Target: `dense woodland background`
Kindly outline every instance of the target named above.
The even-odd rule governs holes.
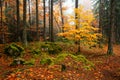
[[[120,68],[119,70],[120,65],[119,56],[120,32],[120,0],[91,0],[92,7],[90,9],[86,9],[83,5],[79,4],[79,0],[71,0],[74,4],[72,14],[67,14],[70,7],[65,5],[66,0],[0,0],[0,43],[1,47],[0,52],[0,59],[2,62],[0,65],[0,75],[2,74],[2,70],[1,66],[4,67],[7,65],[9,65],[8,70],[12,70],[14,65],[18,65],[17,66],[18,73],[14,71],[7,74],[6,71],[7,79],[10,80],[16,80],[17,75],[20,74],[21,76],[19,80],[26,79],[42,79],[53,80],[55,77],[55,80],[65,80],[69,79],[71,80],[75,79],[80,76],[79,73],[81,74],[83,80],[87,80],[89,76],[93,80],[120,80]],[[27,70],[31,72],[31,74],[29,74],[30,78],[25,75],[28,75],[25,67],[23,71],[24,72],[18,70],[21,64],[30,65],[36,66]],[[42,73],[37,72],[37,69],[41,71],[41,70],[46,71],[44,70],[49,69],[54,72],[50,75],[39,75]],[[84,71],[83,66],[81,69],[81,64],[83,64],[85,69],[89,70],[92,72]],[[51,65],[58,63],[56,68],[56,65],[50,68],[46,65]],[[68,79],[68,75],[69,77],[74,70],[74,76]],[[41,64],[45,65],[37,67],[39,59]],[[60,61],[65,57],[65,62],[64,60],[62,64]],[[22,59],[31,60],[28,62],[26,62]],[[79,72],[76,71],[78,70],[83,72],[83,75]],[[69,72],[64,72],[67,68]],[[38,73],[38,77],[33,73]],[[58,69],[57,72],[52,68]],[[11,64],[6,62],[10,60]],[[55,75],[54,73],[58,73],[60,75]],[[67,64],[70,60],[72,63]],[[64,74],[63,78],[59,77]],[[27,53],[23,56],[23,52]],[[12,56],[9,60],[8,56]],[[96,66],[96,68],[93,69],[93,66]],[[3,53],[6,55],[8,55],[4,57]],[[82,63],[78,64],[80,60]],[[85,55],[81,55],[82,52]],[[87,77],[83,76],[86,74]],[[85,58],[87,56],[88,60]],[[11,65],[13,66],[9,69]],[[90,75],[92,73],[95,75]],[[97,76],[95,78],[92,76]],[[61,52],[61,54],[57,54]],[[31,58],[33,59],[28,59]],[[60,72],[59,70],[60,67]]]
[[[24,42],[27,46],[27,41],[36,41],[34,40],[40,41],[38,40],[45,41],[55,41],[58,37],[57,38],[56,34],[62,32],[64,33],[64,27],[67,23],[68,24],[68,15],[63,15],[65,14],[65,10],[67,10],[67,7],[66,7],[62,4],[66,1],[64,0],[55,0],[51,1],[45,0],[33,0],[35,1],[29,0],[2,0],[0,1],[1,13],[1,18],[0,37],[0,42],[3,43],[13,42],[20,41]],[[119,21],[119,1],[115,0],[92,0],[93,8],[94,6],[93,10],[95,18],[94,21],[91,21],[91,25],[94,27],[98,27],[99,29],[99,34],[100,32],[105,40],[106,38],[106,41],[104,42],[103,39],[99,42],[102,43],[106,43],[108,42],[108,49],[109,49],[108,53],[113,53],[112,48],[112,44],[115,43],[115,44],[120,42]],[[76,8],[78,8],[79,7],[78,0],[76,0],[75,7]],[[75,17],[76,21],[78,19],[77,15],[80,15],[76,13],[75,12]],[[78,29],[81,26],[76,24]],[[74,3],[75,0],[73,0]]]

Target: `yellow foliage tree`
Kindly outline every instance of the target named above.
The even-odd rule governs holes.
[[[93,14],[91,10],[86,10],[82,7],[84,6],[80,6],[79,8],[74,10],[75,14],[76,12],[77,14],[78,19],[76,20],[75,21],[74,15],[71,15],[69,16],[70,18],[66,24],[64,26],[64,31],[66,32],[62,33],[58,33],[58,36],[62,36],[70,40],[79,41],[80,41],[80,43],[85,45],[92,46],[97,44],[98,40],[98,38],[102,37],[100,36],[102,35],[98,33],[98,28],[93,27],[92,25],[92,21],[94,21],[94,19],[95,19]],[[75,25],[79,26],[79,29],[77,29],[76,30]]]

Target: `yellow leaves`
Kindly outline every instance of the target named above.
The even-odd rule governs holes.
[[[76,15],[77,13],[77,17],[78,19],[76,20],[74,15],[70,15],[69,18],[70,18],[67,23],[64,24],[64,31],[66,32],[62,33],[59,33],[58,36],[62,36],[70,40],[74,40],[76,41],[80,40],[80,42],[81,42],[85,45],[93,45],[97,43],[98,38],[102,37],[101,36],[101,34],[97,33],[99,29],[97,28],[92,27],[91,25],[94,20],[94,18],[93,14],[91,10],[84,10],[84,9],[81,5],[79,8],[74,10],[75,12]],[[79,28],[77,30],[76,28],[76,24]]]
[[[75,38],[76,40],[80,40],[81,38],[79,35],[75,35]]]

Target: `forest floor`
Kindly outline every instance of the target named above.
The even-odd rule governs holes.
[[[114,45],[114,51],[115,55],[110,56],[106,55],[107,46],[103,47],[103,49],[97,48],[90,49],[84,48],[82,48],[82,53],[87,59],[93,63],[94,63],[94,67],[89,69],[89,66],[88,69],[90,70],[87,70],[81,67],[82,65],[82,63],[78,62],[76,62],[68,56],[62,63],[62,64],[66,65],[66,69],[62,71],[61,70],[61,66],[60,64],[50,65],[52,66],[44,65],[39,64],[39,62],[40,60],[38,56],[35,60],[35,64],[31,66],[21,65],[14,66],[10,66],[10,64],[12,61],[12,59],[4,55],[1,55],[0,58],[0,80],[120,80],[120,45]],[[0,54],[3,54],[4,47],[5,46],[1,44],[0,47]],[[26,59],[30,59],[31,55],[27,54],[24,56]],[[27,53],[29,53],[29,50],[26,50]],[[70,63],[70,67],[69,65]]]

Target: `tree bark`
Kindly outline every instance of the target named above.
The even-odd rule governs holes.
[[[50,27],[51,31],[51,39],[50,37],[51,40],[49,41],[54,42],[54,37],[53,24],[53,0],[51,0],[51,16],[50,14],[51,22],[50,24],[52,25],[50,25],[51,29]]]
[[[46,40],[46,4],[45,6],[46,2],[47,1],[43,0],[43,4],[44,16],[44,20],[43,18],[44,22],[43,20],[44,24],[44,28],[43,32],[44,36],[43,37],[45,42]]]
[[[23,24],[24,28],[23,31],[23,42],[26,47],[27,47],[27,32],[26,28],[27,30],[26,21],[26,0],[23,0]]]
[[[28,0],[29,12],[29,24],[31,27],[31,2],[32,1]]]
[[[1,11],[1,28],[3,29],[2,34],[2,42],[4,45],[5,41],[5,36],[4,32],[3,19],[3,12],[2,14],[3,10],[3,3],[2,5],[3,1],[1,0],[0,1],[0,5],[1,9],[0,7]]]
[[[60,0],[60,9],[61,17],[62,27],[62,31],[64,34],[64,21],[63,14],[62,5],[62,1]]]
[[[115,24],[115,0],[110,0],[110,28],[108,42],[108,49],[107,54],[109,55],[113,55],[114,54],[113,51],[113,31]]]
[[[20,13],[19,9],[20,11],[19,6],[19,0],[16,0],[16,4],[17,10],[16,14],[17,16],[17,31],[18,41],[20,37],[19,34],[19,30],[18,30],[20,26],[19,27],[20,23]]]
[[[51,26],[50,28],[51,24],[51,0],[49,0],[48,5],[49,3],[49,41],[51,41]]]
[[[37,41],[39,41],[39,37],[38,26],[38,0],[36,0],[36,27],[37,37]]]
[[[79,29],[78,24],[78,15],[75,11],[75,19],[77,23],[76,24],[76,29]],[[79,40],[75,42],[78,47],[78,49],[77,53],[80,53],[81,49],[80,51],[80,40]],[[78,0],[75,0],[75,9],[78,9]],[[77,33],[76,32],[76,34],[77,34]]]

